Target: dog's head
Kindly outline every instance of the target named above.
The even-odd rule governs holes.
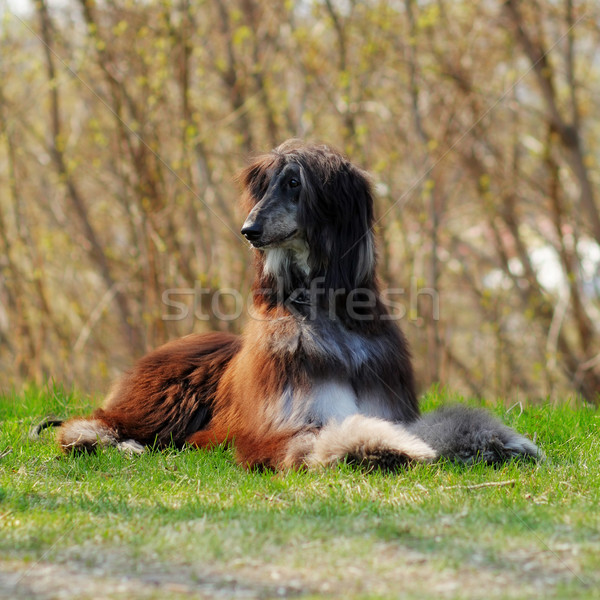
[[[309,145],[295,140],[290,140],[254,162],[241,173],[240,180],[245,190],[244,203],[249,213],[241,231],[254,247],[266,253],[272,250],[298,252],[303,248],[308,250],[307,266],[311,278],[324,277],[325,288],[350,290],[369,283],[374,275],[373,198],[368,175],[352,164],[339,153],[326,146]]]

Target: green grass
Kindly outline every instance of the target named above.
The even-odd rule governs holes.
[[[509,425],[536,437],[549,458],[543,465],[513,463],[497,468],[480,465],[468,468],[452,464],[421,465],[396,475],[355,471],[346,466],[312,473],[246,472],[234,464],[230,450],[148,453],[134,458],[109,448],[91,456],[66,457],[59,454],[51,431],[32,441],[27,436],[29,427],[46,414],[68,416],[90,412],[92,401],[53,387],[44,390],[34,389],[0,398],[0,455],[9,450],[0,460],[0,598],[269,598],[282,597],[364,599],[411,598],[594,598],[599,593],[600,519],[600,413],[586,407],[518,407],[507,413],[500,405],[494,409]],[[439,391],[424,399],[427,411],[445,400]],[[509,485],[472,488],[490,481]]]

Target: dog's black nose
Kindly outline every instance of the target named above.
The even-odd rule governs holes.
[[[241,233],[251,242],[256,241],[262,236],[262,228],[255,223],[249,226],[245,226],[241,229]]]

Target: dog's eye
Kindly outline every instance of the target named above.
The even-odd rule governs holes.
[[[288,183],[289,187],[292,188],[296,188],[300,186],[301,185],[299,180],[295,178],[291,178]]]

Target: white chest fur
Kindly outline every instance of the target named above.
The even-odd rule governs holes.
[[[332,380],[318,383],[314,385],[312,390],[307,399],[308,418],[319,424],[325,424],[331,421],[342,421],[346,418],[358,412],[357,397],[351,385],[347,383],[337,382]]]
[[[292,390],[289,386],[278,401],[278,425],[294,427],[315,426],[320,427],[333,422],[340,423],[350,416],[358,414],[371,417],[377,417],[385,419],[392,419],[391,412],[381,390],[373,390],[358,397],[353,388],[348,382],[331,379],[314,382],[310,390]]]

